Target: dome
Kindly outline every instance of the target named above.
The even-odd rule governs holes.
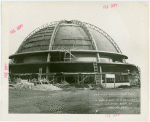
[[[80,83],[80,80],[91,83],[91,82],[101,84],[101,86],[105,88],[105,85],[107,81],[103,82],[106,78],[106,73],[110,76],[115,76],[116,81],[116,85],[121,83],[125,83],[129,84],[130,80],[126,78],[129,73],[134,71],[138,71],[135,65],[126,63],[127,56],[123,55],[121,51],[113,39],[105,32],[99,28],[93,25],[83,22],[76,20],[67,21],[62,19],[62,21],[54,22],[44,25],[41,27],[36,29],[29,34],[24,40],[15,54],[8,57],[12,60],[9,65],[9,70],[11,79],[14,77],[19,77],[26,78],[30,79],[35,78],[39,81],[43,78],[57,83],[62,82],[62,77],[68,82]],[[114,85],[109,87],[114,89]],[[109,79],[108,83],[112,83]]]
[[[122,54],[121,50],[119,48],[112,38],[105,32],[99,28],[93,25],[83,22],[77,21],[79,20],[75,20],[69,21],[64,20],[57,22],[53,22],[49,24],[44,25],[41,27],[36,29],[29,34],[25,39],[19,48],[16,52],[16,54],[31,52],[43,51],[54,50],[81,50],[94,51],[115,53],[119,53]]]

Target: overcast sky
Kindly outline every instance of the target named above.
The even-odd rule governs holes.
[[[14,54],[26,36],[32,31],[38,27],[44,24],[54,21],[64,20],[64,19],[68,20],[72,20],[74,19],[92,24],[100,28],[109,34],[114,40],[118,45],[124,54],[128,56],[128,62],[139,66],[141,67],[143,64],[145,59],[148,59],[148,55],[145,53],[148,52],[148,24],[148,4],[145,2],[115,2],[110,2],[14,2],[10,3],[9,10],[9,29],[10,31],[14,29],[17,31],[12,34],[9,31],[9,55]],[[15,28],[21,24],[24,26],[19,30]],[[111,9],[110,5],[112,4],[116,4],[118,5],[112,8]],[[107,9],[103,8],[104,5],[109,5]]]

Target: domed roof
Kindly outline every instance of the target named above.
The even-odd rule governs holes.
[[[74,50],[94,50],[108,52],[117,53],[121,53],[121,51],[117,45],[114,41],[109,35],[99,28],[90,24],[83,22],[82,22],[75,20],[69,21],[64,20],[57,22],[53,22],[49,24],[47,24],[41,27],[36,29],[27,36],[17,51],[16,54],[21,53],[32,52],[48,50],[65,50],[69,49]]]

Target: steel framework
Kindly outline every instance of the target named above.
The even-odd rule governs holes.
[[[93,42],[93,44],[96,50],[98,50],[94,39],[92,36],[92,34],[91,34],[89,29],[87,28],[90,28],[99,32],[102,34],[114,45],[118,52],[122,54],[121,50],[120,49],[116,43],[106,32],[99,28],[91,24],[84,22],[82,22],[77,20],[65,21],[67,20],[62,20],[60,21],[56,21],[45,24],[37,28],[30,33],[23,41],[21,45],[17,51],[15,52],[18,53],[18,52],[22,46],[25,41],[31,36],[35,33],[39,31],[41,29],[47,28],[48,27],[55,26],[55,29],[54,30],[51,38],[50,41],[49,49],[52,50],[52,46],[57,30],[58,29],[60,24],[70,22],[73,24],[76,24],[82,26],[83,28],[87,33],[89,37]]]

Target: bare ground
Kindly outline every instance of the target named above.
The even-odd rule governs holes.
[[[90,90],[77,90],[73,91],[69,90],[55,91],[45,91],[24,89],[21,90],[9,89],[9,113],[48,113],[65,114],[63,113],[70,114],[140,114],[140,89],[138,88],[134,88],[132,89],[110,89]]]

